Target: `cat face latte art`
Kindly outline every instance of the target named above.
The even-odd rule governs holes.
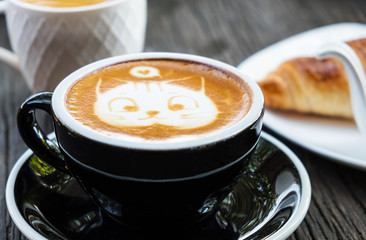
[[[195,91],[188,88],[172,84],[176,81],[183,81],[186,79],[181,79],[159,82],[150,81],[143,82],[127,81],[119,86],[100,94],[100,86],[102,83],[102,79],[99,80],[97,87],[97,100],[94,106],[94,112],[99,119],[105,123],[115,127],[136,127],[151,126],[157,124],[173,127],[179,129],[190,129],[207,125],[216,119],[218,111],[214,103],[205,95],[204,86],[205,79],[202,77],[197,79],[201,84],[201,90]],[[136,77],[144,79],[148,79],[149,72],[158,72],[157,69],[149,67],[137,67],[130,70],[131,74]],[[140,69],[148,74],[134,74],[133,71]],[[186,80],[190,80],[189,76]]]
[[[87,76],[74,84],[68,92],[66,103],[69,112],[74,118],[85,126],[93,130],[110,136],[157,141],[167,139],[184,139],[193,135],[208,134],[212,132],[219,131],[222,127],[233,124],[241,119],[249,109],[251,100],[249,88],[244,85],[242,81],[236,80],[236,76],[203,64],[180,60],[171,61],[154,59],[155,60],[133,61],[118,64],[102,69]]]

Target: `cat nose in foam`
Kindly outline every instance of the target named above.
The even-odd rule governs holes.
[[[152,111],[147,111],[146,114],[148,114],[150,116],[154,116],[160,113],[158,112],[160,111],[154,111],[156,110]]]

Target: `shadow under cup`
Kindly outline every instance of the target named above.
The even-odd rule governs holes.
[[[41,158],[62,171],[71,172],[89,196],[110,216],[119,222],[128,226],[141,229],[158,229],[183,225],[188,226],[200,222],[215,211],[220,202],[229,194],[242,175],[247,165],[259,139],[262,126],[263,106],[256,110],[257,116],[251,123],[229,135],[207,142],[187,147],[153,148],[148,146],[136,148],[129,146],[114,145],[84,136],[80,131],[65,124],[63,120],[55,114],[53,101],[55,96],[50,93],[38,93],[24,102],[18,113],[18,126],[22,137],[29,147]],[[35,109],[40,109],[49,113],[53,119],[58,146],[54,145],[40,130],[35,119]]]

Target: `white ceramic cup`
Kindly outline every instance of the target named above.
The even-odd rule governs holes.
[[[352,110],[356,124],[361,133],[366,137],[366,76],[365,71],[361,62],[357,55],[350,46],[345,43],[341,42],[330,42],[320,48],[317,54],[319,58],[323,58],[332,57],[339,59],[344,65],[349,83],[350,92],[351,98]]]
[[[86,6],[62,8],[40,6],[23,2],[19,0],[6,0],[0,3],[0,11],[5,13],[10,42],[14,53],[4,48],[0,48],[0,60],[20,70],[31,90],[35,92],[47,90],[52,91],[62,79],[75,70],[90,63],[103,58],[129,53],[141,52],[144,46],[147,16],[147,0],[113,0]]]

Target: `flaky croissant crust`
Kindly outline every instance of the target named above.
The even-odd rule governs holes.
[[[337,59],[331,58],[321,60],[314,58],[308,57],[306,58],[297,58],[289,60],[280,65],[276,70],[272,72],[263,80],[259,82],[261,88],[265,97],[265,103],[267,108],[271,108],[289,111],[294,111],[302,113],[353,119],[348,82],[345,70],[341,62]],[[366,39],[358,39],[358,40],[347,42],[359,57],[366,70]]]

